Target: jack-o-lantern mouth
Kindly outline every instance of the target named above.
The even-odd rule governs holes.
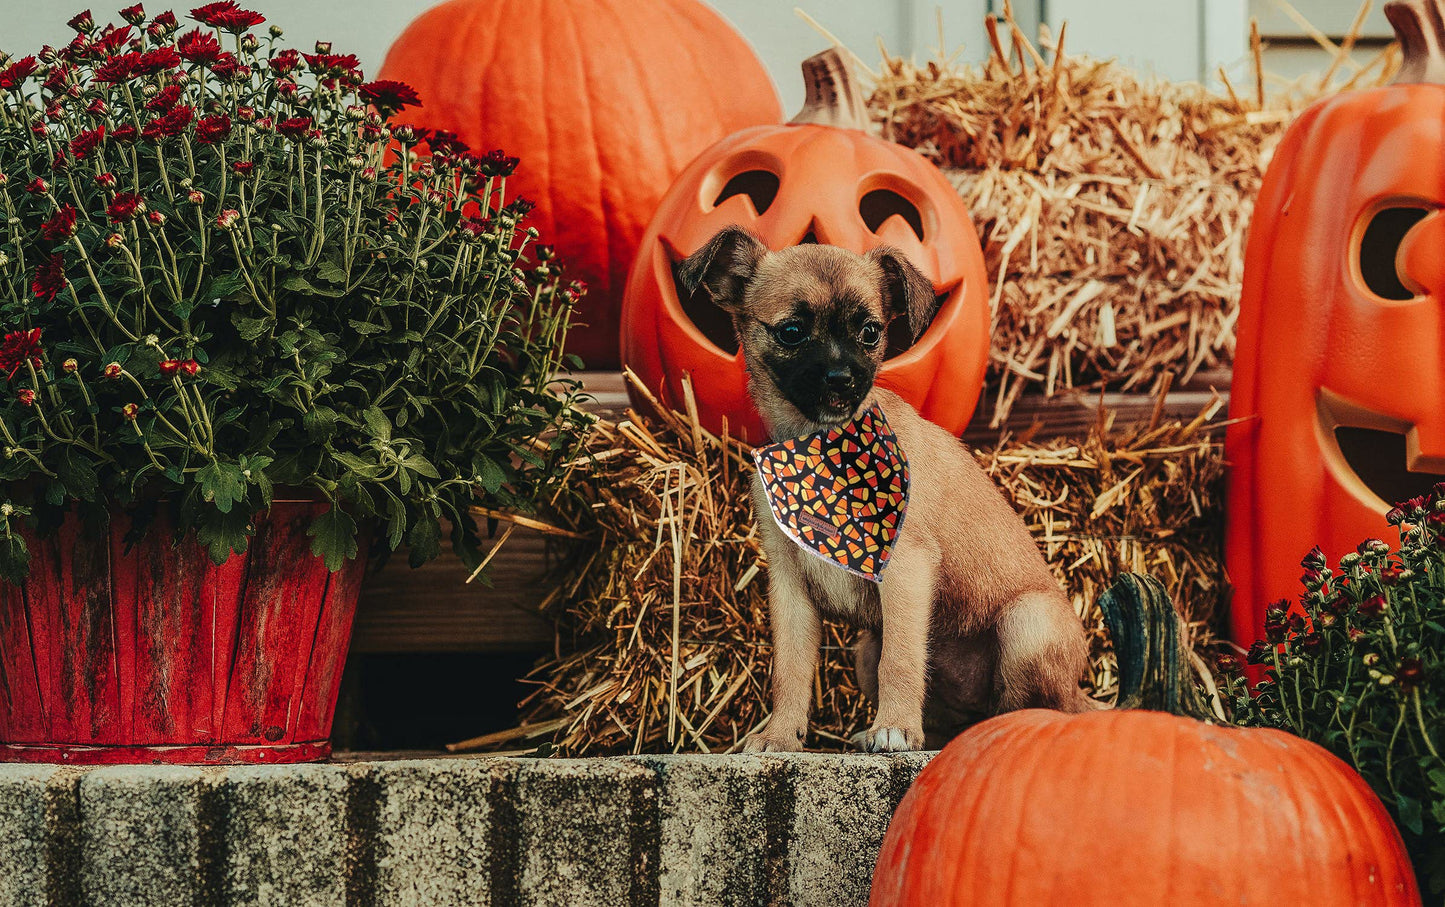
[[[1357,496],[1369,500],[1380,510],[1426,493],[1445,478],[1445,464],[1419,454],[1413,425],[1366,408],[1322,387],[1318,396],[1318,426],[1329,469]]]

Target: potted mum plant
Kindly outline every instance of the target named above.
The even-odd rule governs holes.
[[[59,761],[290,761],[324,755],[365,554],[407,546],[414,566],[439,554],[444,520],[462,557],[476,559],[478,536],[470,505],[525,508],[554,483],[580,432],[573,382],[557,381],[570,309],[581,287],[561,284],[549,250],[518,224],[531,206],[505,193],[516,158],[470,150],[448,135],[389,125],[390,117],[419,100],[404,83],[364,80],[355,57],[319,43],[308,53],[280,46],[281,31],[232,1],[192,9],[187,24],[170,11],[149,18],[139,4],[120,11],[123,22],[99,27],[88,11],[71,19],[73,42],[0,62],[0,574],[0,759]]]

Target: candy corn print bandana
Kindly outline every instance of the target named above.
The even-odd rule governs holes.
[[[754,457],[775,520],[785,533],[806,550],[864,578],[879,583],[905,515],[909,482],[907,461],[880,408],[875,404],[844,426],[753,450]]]

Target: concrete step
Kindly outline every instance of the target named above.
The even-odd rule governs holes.
[[[803,755],[634,757],[567,760],[459,757],[256,767],[75,767],[0,765],[0,907],[305,905],[557,905],[563,907],[638,905],[788,905],[834,907],[865,904],[874,862],[892,812],[930,755]]]

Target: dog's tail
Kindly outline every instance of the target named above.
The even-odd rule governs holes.
[[[1150,576],[1125,572],[1099,597],[1098,602],[1112,640],[1118,663],[1119,693],[1115,708],[1165,711],[1206,721],[1217,721],[1223,718],[1222,712],[1213,709],[1196,684],[1189,651],[1180,631],[1180,618],[1162,584]]]

